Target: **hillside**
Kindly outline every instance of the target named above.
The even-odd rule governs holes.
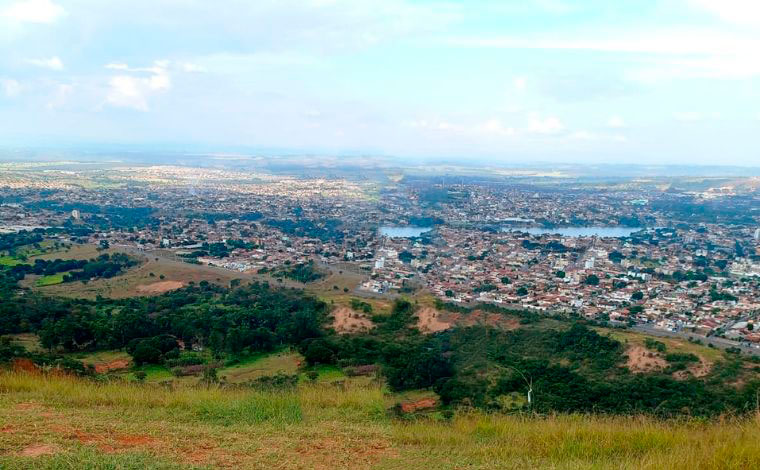
[[[99,283],[151,279],[154,259],[135,265],[129,256],[83,253],[74,270],[63,260],[16,264],[0,270],[0,469],[10,468],[352,468],[404,469],[409,468],[753,468],[760,465],[758,402],[760,358],[717,349],[683,338],[657,338],[573,316],[544,315],[485,304],[464,308],[419,296],[391,301],[363,300],[340,292],[332,296],[263,282],[215,282],[202,279],[158,295],[88,296],[75,289]],[[53,287],[72,290],[70,298],[36,285],[34,276],[88,268],[113,268],[113,275],[93,276],[90,283],[69,280]]]
[[[640,416],[620,417],[569,415],[538,417],[460,411],[449,417],[437,414],[411,419],[398,419],[385,411],[390,399],[379,385],[341,387],[329,384],[304,384],[289,390],[255,391],[248,389],[181,387],[172,388],[128,383],[99,383],[66,376],[3,372],[0,376],[0,464],[3,469],[64,469],[99,468],[138,469],[236,468],[249,469],[462,469],[542,468],[547,469],[664,469],[746,469],[760,466],[760,420],[755,417],[707,422],[695,420],[664,421]]]

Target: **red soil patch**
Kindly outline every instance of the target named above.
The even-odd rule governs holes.
[[[333,327],[337,332],[342,334],[359,332],[368,330],[373,328],[374,324],[364,315],[346,307],[338,307],[332,312],[333,318]]]
[[[43,408],[41,404],[36,403],[32,402],[23,402],[15,405],[14,408],[15,410],[24,411],[37,410]]]
[[[116,441],[121,445],[129,447],[142,446],[152,445],[156,442],[153,438],[143,435],[116,435]]]
[[[301,458],[305,468],[311,468],[317,470],[333,470],[337,468],[368,468],[373,467],[375,463],[384,457],[396,456],[386,441],[368,442],[347,441],[327,438],[311,439],[298,446],[296,450]]]
[[[435,408],[437,404],[437,400],[434,398],[424,398],[413,402],[401,403],[401,409],[404,413],[408,413]]]
[[[33,444],[24,448],[19,454],[19,455],[27,457],[35,457],[45,455],[52,455],[58,453],[60,449],[57,446],[48,444]]]
[[[12,361],[12,370],[15,372],[29,372],[33,373],[40,372],[41,369],[32,361],[30,359],[22,358],[17,358]]]
[[[13,427],[9,426],[5,426],[1,428],[0,429],[0,433],[15,433],[16,431]]]
[[[189,462],[195,464],[204,464],[210,460],[213,457],[216,447],[210,444],[199,443],[198,445],[194,446],[194,449],[187,454],[186,459]]]
[[[178,289],[183,287],[185,283],[178,281],[162,281],[153,283],[149,284],[143,284],[136,287],[137,291],[143,294],[159,294]]]
[[[118,370],[127,369],[130,365],[130,361],[126,359],[118,359],[113,361],[104,363],[95,364],[95,371],[98,373],[107,373],[111,371]]]

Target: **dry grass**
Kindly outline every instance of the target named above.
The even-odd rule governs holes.
[[[167,287],[176,288],[194,282],[206,281],[227,286],[232,279],[250,280],[252,276],[221,268],[190,264],[182,261],[178,261],[121,250],[117,248],[104,251],[109,253],[122,252],[138,257],[141,261],[140,265],[132,268],[120,275],[109,279],[98,279],[87,283],[73,282],[36,288],[49,295],[93,299],[97,296],[116,298],[156,295],[165,291]],[[49,258],[76,259],[88,259],[100,255],[93,245],[74,246],[70,251],[44,255]],[[30,287],[35,286],[24,284]]]
[[[572,469],[739,469],[760,468],[760,421],[752,418],[708,422],[692,421],[662,421],[645,417],[557,416],[542,418],[461,412],[451,420],[430,418],[408,421],[393,420],[386,412],[389,399],[378,384],[306,384],[293,391],[266,392],[241,389],[182,387],[172,388],[116,382],[98,383],[68,377],[17,374],[0,372],[0,469],[42,468],[121,468],[362,469],[507,469],[511,468]]]

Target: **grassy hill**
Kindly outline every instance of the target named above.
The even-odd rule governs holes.
[[[616,417],[577,415],[544,416],[492,414],[462,410],[450,416],[435,414],[400,420],[387,410],[394,399],[378,384],[305,383],[291,389],[266,391],[242,387],[168,387],[117,381],[101,383],[67,376],[4,372],[0,373],[0,468],[7,469],[175,469],[197,468],[306,469],[494,469],[523,468],[562,469],[744,469],[760,467],[760,417],[706,421],[686,419],[670,421],[638,416]]]

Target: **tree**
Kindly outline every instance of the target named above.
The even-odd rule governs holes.
[[[155,364],[160,363],[162,354],[160,350],[155,347],[148,341],[142,341],[137,345],[132,353],[133,359],[136,365],[151,364]]]
[[[644,295],[642,291],[635,291],[631,296],[631,300],[634,301],[639,301],[643,299]]]
[[[565,271],[559,270],[555,272],[555,274],[557,278],[563,279],[567,276],[566,275]]]
[[[599,277],[593,274],[590,275],[585,278],[585,283],[588,285],[593,285],[595,286],[599,284]]]

